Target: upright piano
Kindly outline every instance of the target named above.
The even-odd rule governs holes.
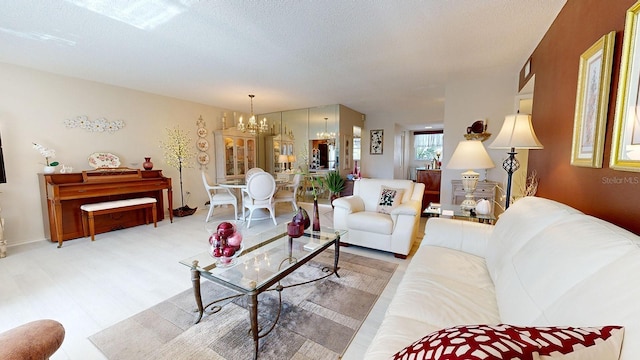
[[[43,218],[46,237],[61,246],[63,241],[83,237],[83,232],[80,206],[84,204],[140,197],[154,197],[157,201],[157,221],[164,220],[163,190],[167,190],[168,209],[171,222],[173,218],[172,210],[173,206],[171,178],[164,177],[161,170],[145,170],[122,168],[100,169],[78,173],[40,174],[40,185],[42,196]],[[95,234],[147,223],[144,210],[131,211],[96,217],[95,222]]]

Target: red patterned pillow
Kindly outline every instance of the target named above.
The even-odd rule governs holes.
[[[478,359],[502,359],[547,360],[559,358],[566,359],[619,359],[624,329],[619,326],[609,326],[597,328],[551,327],[520,327],[501,324],[499,325],[478,325],[458,326],[444,329],[431,333],[395,354],[392,358],[397,359],[409,360],[432,359],[436,360],[459,359],[471,360]]]
[[[539,344],[539,359],[547,360],[548,359],[578,359],[585,360],[592,359],[596,360],[615,359],[619,359],[624,333],[624,328],[620,326],[605,326],[603,327],[515,327],[522,335],[527,337]]]

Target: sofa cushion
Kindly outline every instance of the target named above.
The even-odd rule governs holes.
[[[488,242],[485,256],[488,269],[495,283],[504,271],[510,258],[535,235],[553,223],[559,221],[572,214],[582,214],[581,212],[561,203],[538,197],[525,197],[515,202],[502,214],[497,222]]]
[[[534,320],[533,324],[569,324],[577,326],[591,326],[595,324],[617,324],[625,327],[625,339],[621,359],[637,359],[640,352],[640,308],[638,304],[640,297],[640,239],[638,236],[604,221],[584,216],[593,222],[591,226],[585,226],[582,232],[576,232],[574,228],[567,229],[579,239],[591,234],[603,243],[600,247],[587,246],[588,242],[571,252],[577,257],[584,259],[589,257],[581,253],[591,247],[595,257],[616,257],[606,264],[597,260],[593,262],[593,266],[580,282],[576,283],[552,303],[546,307],[540,317]],[[616,256],[621,247],[626,250],[622,256]],[[579,267],[572,264],[567,264],[579,271]]]
[[[544,316],[547,309],[570,290],[630,252],[637,252],[638,248],[631,239],[636,236],[622,229],[610,226],[605,222],[587,215],[572,215],[547,227],[536,235],[521,248],[506,265],[502,276],[495,282],[497,299],[502,320],[507,323],[532,324],[536,319],[543,321],[542,325],[553,325],[561,323],[559,319]],[[615,309],[608,309],[608,313],[615,312]],[[581,299],[596,305],[587,299]]]
[[[392,210],[400,204],[404,193],[404,189],[399,189],[382,186],[379,197],[376,211],[380,213],[386,214],[390,214]]]
[[[349,230],[358,230],[387,235],[392,234],[394,225],[390,216],[386,214],[374,212],[358,212],[348,215],[347,222]]]
[[[551,327],[540,328],[532,327],[521,327],[502,324],[498,325],[464,325],[447,328],[431,333],[396,353],[392,358],[397,360],[444,359],[511,359],[534,360],[569,359],[618,360],[624,333],[624,329],[618,326],[608,326],[597,328]]]
[[[417,334],[426,334],[449,326],[482,322],[496,324],[500,322],[493,285],[485,266],[483,258],[444,247],[421,245],[413,257],[388,307],[383,321],[364,358],[368,360],[388,360],[393,353],[406,346],[418,338]]]

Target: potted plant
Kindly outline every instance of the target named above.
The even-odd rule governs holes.
[[[331,171],[326,174],[324,181],[327,187],[330,192],[330,202],[332,203],[334,199],[339,197],[339,195],[345,186],[345,179],[343,179],[338,171]]]
[[[46,148],[42,145],[35,143],[31,143],[33,144],[33,148],[40,152],[41,155],[45,158],[45,162],[44,173],[49,174],[55,172],[55,167],[59,165],[58,161],[50,162],[50,159],[55,157],[55,149]]]
[[[195,155],[191,139],[188,136],[188,132],[182,130],[177,126],[172,129],[167,129],[168,141],[165,142],[161,141],[161,146],[164,150],[164,158],[167,164],[175,168],[179,171],[181,203],[182,207],[173,210],[174,217],[175,216],[181,217],[191,215],[198,209],[196,208],[191,208],[184,203],[182,172],[182,168],[188,168],[192,165],[191,160]]]

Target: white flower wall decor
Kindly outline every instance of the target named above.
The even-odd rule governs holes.
[[[89,120],[88,117],[83,115],[72,119],[67,119],[63,122],[67,128],[80,128],[90,132],[104,132],[113,133],[123,128],[125,124],[123,120],[110,121],[103,117],[99,118],[95,120]]]

